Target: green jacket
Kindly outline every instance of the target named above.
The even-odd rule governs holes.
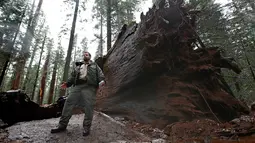
[[[76,66],[74,70],[71,73],[70,77],[68,79],[67,83],[67,87],[76,86],[74,85],[87,84],[96,87],[98,87],[99,82],[105,80],[104,74],[103,73],[100,67],[94,62],[90,61],[89,65],[88,63],[87,72],[86,81],[84,80],[79,79],[80,71],[80,66],[85,63],[81,62],[76,62]]]

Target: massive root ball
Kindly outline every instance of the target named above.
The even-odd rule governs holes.
[[[122,116],[144,123],[155,123],[156,126],[163,126],[170,123],[182,120],[190,120],[202,118],[210,118],[217,121],[228,121],[242,114],[248,114],[248,108],[237,100],[221,74],[221,69],[224,68],[230,69],[237,73],[241,72],[240,68],[236,65],[233,59],[221,56],[221,54],[217,47],[206,47],[195,31],[194,18],[193,14],[198,11],[190,11],[179,4],[170,4],[170,8],[164,8],[161,4],[159,9],[153,8],[148,11],[145,15],[141,14],[141,22],[138,24],[125,25],[120,33],[116,42],[105,57],[98,59],[99,65],[103,68],[106,78],[107,84],[102,95],[98,97],[97,108],[108,114]]]

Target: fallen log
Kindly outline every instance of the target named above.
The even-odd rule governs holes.
[[[218,121],[228,121],[241,115],[249,113],[248,107],[235,98],[227,83],[221,75],[221,69],[224,68],[232,70],[237,73],[241,72],[240,68],[230,59],[222,56],[218,47],[204,47],[196,33],[193,19],[190,15],[188,9],[178,4],[171,4],[168,8],[164,8],[164,3],[160,2],[158,10],[154,7],[145,14],[141,13],[141,21],[139,24],[133,23],[129,25],[124,25],[113,47],[109,50],[107,55],[96,60],[105,73],[107,83],[102,94],[98,97],[97,104],[97,109],[110,115],[115,116],[124,116],[130,119],[143,123],[153,124],[158,127],[167,125],[174,122],[191,120],[203,118],[209,118]]]
[[[18,122],[25,121],[38,120],[51,118],[58,117],[61,115],[62,110],[65,100],[66,99],[59,98],[58,102],[55,104],[50,105],[47,107],[42,107],[30,100],[30,98],[23,91],[19,90],[10,90],[12,91],[2,92],[0,94],[0,118],[3,122],[7,124],[7,125],[3,126],[3,128],[10,126]]]

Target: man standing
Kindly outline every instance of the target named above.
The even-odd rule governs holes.
[[[83,124],[84,131],[83,132],[83,136],[88,136],[90,132],[90,129],[93,117],[93,112],[96,98],[96,94],[97,88],[101,88],[105,84],[104,79],[104,75],[102,71],[98,65],[94,62],[91,61],[91,56],[89,52],[84,52],[83,56],[84,60],[83,62],[76,62],[76,68],[75,68],[67,82],[64,82],[60,87],[64,89],[72,86],[69,93],[68,97],[64,105],[58,127],[54,129],[51,130],[51,133],[56,133],[61,132],[65,130],[72,115],[72,111],[75,106],[78,105],[84,109],[85,113]]]

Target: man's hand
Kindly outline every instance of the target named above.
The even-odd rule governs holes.
[[[103,86],[104,88],[105,83],[106,82],[102,81],[99,83],[98,92],[101,93],[102,91]]]
[[[65,82],[64,81],[61,85],[61,89],[66,89],[67,87],[67,83]]]
[[[105,84],[106,83],[102,80],[99,84],[99,88],[103,87]]]

